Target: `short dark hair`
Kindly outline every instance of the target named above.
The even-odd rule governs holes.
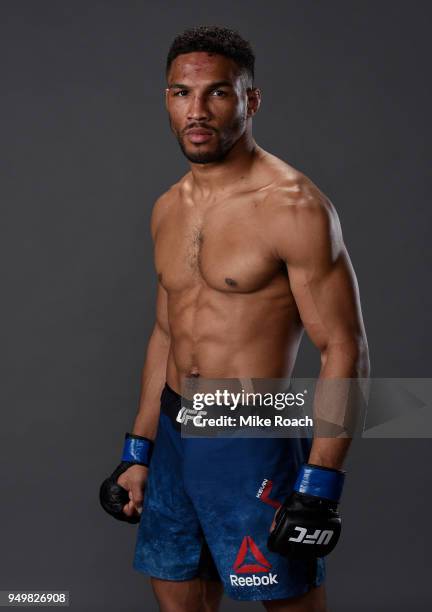
[[[167,75],[173,61],[178,55],[192,52],[203,51],[211,53],[218,53],[233,60],[238,65],[240,69],[246,71],[253,84],[254,74],[255,55],[249,42],[244,39],[237,31],[228,28],[216,26],[198,26],[187,30],[176,36],[169,50],[166,65],[166,73]]]

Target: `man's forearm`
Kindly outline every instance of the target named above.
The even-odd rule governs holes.
[[[319,434],[314,437],[308,462],[314,464],[336,469],[341,469],[351,443],[350,431],[337,438],[337,426],[343,427],[345,422],[356,421],[357,411],[362,408],[351,401],[352,395],[356,396],[357,390],[353,390],[354,379],[368,379],[370,371],[369,356],[366,341],[361,346],[345,344],[334,345],[327,350],[322,359],[322,365],[314,400],[314,414],[318,424],[316,428]],[[328,422],[333,429],[332,437],[325,437],[325,429],[321,428],[319,422]]]
[[[170,346],[170,337],[156,324],[149,341],[146,358],[142,372],[141,383],[141,388],[138,412],[136,416],[132,431],[134,434],[144,436],[151,439],[155,438],[157,430],[160,410],[160,397],[166,378],[166,372],[168,355]]]

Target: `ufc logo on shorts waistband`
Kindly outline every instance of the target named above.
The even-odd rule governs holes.
[[[202,410],[197,410],[193,408],[182,407],[178,413],[176,419],[176,421],[184,425],[188,424],[188,421],[193,421],[198,416],[207,414],[207,412]]]

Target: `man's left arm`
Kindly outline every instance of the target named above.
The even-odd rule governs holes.
[[[275,218],[274,233],[277,256],[286,262],[291,288],[305,331],[321,354],[321,369],[318,383],[323,384],[325,379],[344,379],[367,378],[370,370],[367,340],[361,310],[357,280],[343,238],[337,213],[330,202],[312,183],[306,179],[294,196],[288,194],[285,201],[278,206]],[[351,441],[350,437],[320,437],[314,436],[308,463],[336,469],[341,469]],[[325,407],[315,406],[321,414]]]

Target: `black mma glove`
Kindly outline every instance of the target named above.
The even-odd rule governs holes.
[[[104,510],[116,519],[134,524],[139,522],[140,516],[128,516],[123,512],[123,508],[129,501],[129,492],[118,484],[117,480],[121,474],[133,465],[138,465],[149,466],[154,443],[150,440],[141,436],[127,433],[125,439],[121,462],[110,476],[101,484],[99,495],[100,502]]]
[[[341,529],[341,521],[338,510],[338,505],[342,491],[345,475],[343,471],[310,464],[305,464],[302,468],[295,483],[292,494],[286,499],[276,516],[276,524],[268,539],[268,547],[270,551],[295,558],[307,559],[326,556],[333,550],[339,540]]]

